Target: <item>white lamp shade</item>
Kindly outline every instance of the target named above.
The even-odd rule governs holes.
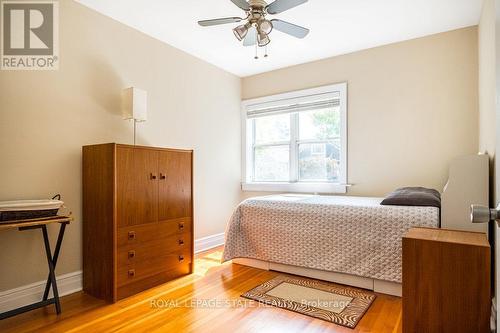
[[[139,122],[146,121],[147,119],[147,92],[138,88],[130,87],[131,88],[124,89],[122,93],[122,113],[124,119],[132,119]]]

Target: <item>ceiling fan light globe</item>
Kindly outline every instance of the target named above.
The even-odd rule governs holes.
[[[258,26],[260,31],[266,34],[268,34],[273,30],[273,26],[271,21],[263,19],[258,22]]]
[[[263,47],[269,44],[270,43],[270,39],[268,35],[260,33],[259,35],[258,33],[258,45],[259,47]]]
[[[248,27],[247,29],[246,25],[241,25],[233,29],[233,32],[236,38],[240,41],[242,41],[246,36],[248,32]]]

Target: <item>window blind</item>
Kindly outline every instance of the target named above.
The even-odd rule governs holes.
[[[308,111],[319,109],[336,107],[340,105],[340,93],[328,93],[326,94],[322,94],[310,96],[306,98],[297,98],[277,101],[273,102],[248,105],[246,109],[247,111],[247,118],[252,118],[275,115]]]

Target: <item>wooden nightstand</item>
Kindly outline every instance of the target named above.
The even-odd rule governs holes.
[[[424,228],[412,228],[403,238],[403,332],[408,332],[444,333],[449,332],[472,333],[489,332],[491,298],[490,293],[490,247],[486,234],[480,233]]]

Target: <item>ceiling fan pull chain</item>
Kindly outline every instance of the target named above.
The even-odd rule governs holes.
[[[267,58],[268,56],[268,47],[266,44],[265,49],[265,53],[264,57]]]

